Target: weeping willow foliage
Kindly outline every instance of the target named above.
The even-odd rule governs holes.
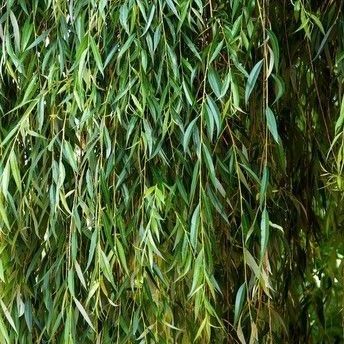
[[[281,0],[119,0],[1,0],[0,16],[0,343],[17,343],[338,343],[343,341],[343,320],[344,129],[343,79],[344,73],[344,20],[341,1]]]

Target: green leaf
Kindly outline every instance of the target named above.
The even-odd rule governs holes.
[[[103,270],[104,275],[109,282],[113,285],[114,285],[112,270],[108,259],[104,252],[101,249],[100,252],[100,257],[99,255],[100,261],[100,265],[102,272]]]
[[[127,274],[129,274],[129,269],[128,271],[127,263],[123,247],[121,243],[117,238],[116,240],[116,248],[121,265],[124,269]]]
[[[15,46],[17,51],[21,50],[20,49],[20,31],[17,20],[13,12],[11,10],[10,12],[10,18],[13,29],[14,35]]]
[[[311,13],[309,14],[313,21],[324,35],[325,35],[325,31],[323,26],[319,18],[313,14]]]
[[[202,146],[205,159],[206,165],[207,166],[210,177],[210,178],[215,186],[216,184],[216,179],[215,168],[209,151],[206,145],[204,143]]]
[[[8,344],[10,344],[11,343],[8,333],[7,329],[2,319],[0,317],[0,332],[2,336],[6,342]]]
[[[272,76],[275,82],[275,87],[277,92],[276,93],[276,97],[273,103],[274,104],[284,95],[285,91],[285,84],[282,78],[276,75],[272,74]]]
[[[72,168],[74,172],[77,172],[77,165],[76,156],[74,151],[70,143],[71,142],[66,141],[64,142],[63,151],[64,155],[66,159]]]
[[[261,234],[261,240],[260,255],[262,259],[264,255],[266,250],[269,238],[269,216],[267,211],[265,207],[264,209],[261,216],[261,222],[260,226]]]
[[[18,333],[13,319],[8,309],[2,300],[1,298],[0,300],[0,304],[6,318],[15,332]]]
[[[274,114],[270,108],[268,106],[266,110],[266,115],[267,125],[269,130],[273,137],[277,144],[278,143],[279,145],[279,137],[277,129],[277,125],[276,120]]]
[[[13,150],[12,150],[9,157],[9,160],[12,174],[17,187],[20,192],[22,191],[22,183],[20,174],[20,170],[18,165],[17,158]]]
[[[245,104],[247,104],[250,96],[254,88],[261,70],[262,66],[264,60],[263,59],[256,63],[256,64],[253,68],[248,77],[245,90]]]
[[[76,61],[78,62],[78,79],[80,86],[82,83],[82,81],[85,74],[86,64],[86,58],[88,54],[88,50],[86,48],[82,53],[80,57],[80,60]]]
[[[196,117],[190,122],[184,134],[183,139],[183,144],[184,152],[187,152],[189,150],[189,146],[190,138],[192,134],[193,128],[195,124],[198,119],[198,117]]]
[[[147,19],[146,25],[143,31],[142,36],[144,36],[148,31],[151,26],[151,24],[153,20],[155,12],[156,7],[154,4],[151,8],[150,14],[148,20]]]
[[[211,87],[213,91],[217,98],[220,98],[221,96],[222,85],[216,72],[214,69],[210,68],[208,72],[208,80]]]
[[[200,204],[198,204],[195,209],[192,216],[191,220],[190,233],[190,242],[192,247],[195,248],[196,248],[198,237],[198,232],[200,220]]]
[[[274,32],[270,30],[267,30],[270,42],[271,42],[271,46],[274,56],[274,63],[276,71],[277,73],[279,69],[279,67],[280,53],[278,41],[276,36]]]
[[[104,74],[103,71],[104,69],[101,58],[100,53],[97,46],[94,41],[93,37],[90,37],[90,40],[92,52],[98,69],[102,75]]]
[[[248,265],[254,274],[257,279],[259,280],[261,275],[259,267],[251,253],[245,248],[244,251],[244,256],[246,264]]]
[[[81,283],[86,290],[86,282],[80,266],[78,262],[76,261],[74,262],[75,266],[75,269],[78,277]]]
[[[78,309],[82,315],[85,320],[92,329],[94,332],[95,330],[95,328],[94,328],[90,318],[85,309],[79,301],[75,298],[74,297],[74,301]]]
[[[234,325],[235,327],[238,322],[239,317],[241,314],[245,297],[246,290],[246,286],[245,283],[243,283],[238,290],[236,295],[234,313]]]
[[[111,50],[107,56],[104,63],[104,68],[106,68],[109,63],[110,63],[113,58],[114,54],[115,54],[119,47],[117,43]]]
[[[341,102],[341,104],[340,113],[335,125],[335,133],[337,134],[340,130],[342,127],[344,123],[344,96]]]
[[[168,6],[172,11],[177,18],[179,19],[179,15],[177,10],[176,8],[173,0],[166,0],[166,2]]]
[[[91,239],[89,250],[88,259],[87,263],[86,270],[88,269],[92,261],[94,255],[97,242],[98,235],[97,230],[94,230],[92,234]]]
[[[26,50],[27,51],[35,47],[46,39],[48,35],[50,30],[46,30],[48,31],[45,31],[34,40],[34,42],[27,47]]]
[[[219,43],[218,43],[215,49],[210,58],[209,63],[210,64],[216,59],[223,47],[224,42],[223,40]]]
[[[122,47],[119,47],[118,59],[122,57],[125,53],[131,46],[135,38],[135,33],[129,36],[129,37],[126,41]]]
[[[328,29],[328,30],[322,40],[315,56],[313,60],[313,61],[317,59],[321,53],[325,45],[328,40],[330,34],[333,28],[335,23]]]
[[[5,166],[3,171],[2,172],[1,178],[2,192],[6,199],[7,199],[8,189],[10,177],[10,165],[8,161]]]
[[[202,248],[200,252],[199,252],[195,261],[194,271],[192,280],[192,284],[188,297],[191,298],[202,286],[202,281],[203,275],[202,271],[204,267],[204,257],[203,250]]]
[[[192,106],[194,103],[194,98],[191,94],[189,89],[184,79],[182,83],[183,88],[186,98],[187,99],[189,104]]]
[[[202,332],[204,329],[204,328],[208,321],[207,317],[205,318],[204,318],[200,326],[199,327],[194,340],[195,341],[201,336]]]
[[[126,3],[124,3],[120,8],[119,14],[120,13],[119,19],[122,26],[128,34],[130,33],[128,23],[128,16],[129,12],[128,7]]]
[[[217,132],[217,138],[220,134],[221,128],[221,117],[220,112],[214,100],[209,96],[208,95],[207,100],[206,109],[210,118],[212,118],[216,126]]]
[[[269,180],[269,172],[267,166],[264,166],[260,189],[259,196],[260,207],[262,207],[263,204],[266,197],[266,193],[267,187]]]

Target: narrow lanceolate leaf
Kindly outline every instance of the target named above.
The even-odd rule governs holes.
[[[10,166],[9,162],[7,162],[2,172],[1,176],[1,180],[2,192],[5,197],[6,198],[7,198],[9,182],[10,178]]]
[[[264,166],[262,180],[261,178],[261,183],[259,195],[259,200],[260,206],[261,208],[263,204],[265,199],[266,199],[266,193],[269,180],[269,172],[267,166]]]
[[[121,243],[117,238],[116,240],[116,247],[119,259],[123,268],[128,275],[129,273],[128,267],[127,265],[127,261],[125,255],[124,249],[122,244]]]
[[[217,98],[220,98],[221,94],[222,87],[219,77],[214,69],[210,68],[208,72],[208,79],[210,86]]]
[[[92,52],[97,66],[101,74],[103,74],[103,69],[104,69],[100,53],[98,48],[93,38],[94,37],[90,37],[90,40]]]
[[[329,36],[330,35],[334,25],[333,23],[324,36],[317,51],[316,55],[313,60],[316,60],[319,56],[324,48],[326,43],[327,43]]]
[[[166,0],[166,2],[168,6],[177,18],[179,18],[179,15],[176,7],[173,0]]]
[[[343,126],[344,122],[344,97],[341,101],[341,104],[339,116],[337,120],[336,119],[335,128],[336,135]]]
[[[199,290],[200,286],[202,286],[203,273],[202,271],[204,267],[204,254],[202,248],[195,261],[194,274],[193,272],[192,284],[189,295],[187,296],[191,297]]]
[[[2,300],[0,298],[0,304],[4,314],[6,318],[15,332],[17,333],[17,330],[13,319],[8,309]]]
[[[146,25],[143,31],[142,36],[144,36],[146,34],[150,27],[152,23],[154,16],[156,7],[154,4],[151,8],[150,14],[148,20],[146,21]]]
[[[71,142],[66,141],[64,142],[63,151],[64,155],[66,159],[72,168],[75,173],[77,170],[77,165],[76,156],[74,151],[70,143]]]
[[[265,207],[264,209],[261,216],[260,230],[261,232],[261,249],[260,253],[262,258],[266,250],[269,238],[269,216],[267,211]]]
[[[86,282],[80,266],[78,262],[76,260],[75,262],[75,269],[78,277],[80,281],[84,288],[86,288]]]
[[[204,144],[203,143],[202,149],[204,154],[206,166],[207,166],[209,176],[214,185],[216,185],[216,174],[214,165],[212,160],[211,155],[209,151],[207,146]]]
[[[245,104],[247,104],[251,94],[255,86],[263,64],[263,59],[256,63],[256,64],[253,68],[248,77],[245,90]]]
[[[279,137],[277,127],[276,119],[274,114],[270,108],[268,107],[267,106],[266,113],[266,119],[268,128],[276,143],[279,143]]]
[[[10,13],[10,19],[12,24],[14,35],[15,45],[17,50],[19,51],[20,49],[20,31],[18,23],[16,18],[13,12],[11,10]]]
[[[109,282],[113,284],[114,284],[114,281],[111,267],[108,258],[102,250],[100,250],[99,262],[101,270],[103,271],[104,275]]]
[[[270,30],[267,30],[271,46],[274,56],[274,65],[277,72],[278,72],[279,68],[280,51],[278,41],[276,36],[274,32]]]
[[[126,32],[129,34],[128,17],[129,11],[128,7],[126,3],[124,3],[120,8],[119,12],[120,14],[119,16],[121,25],[122,25]]]
[[[5,227],[9,230],[11,229],[11,226],[8,218],[6,209],[5,204],[2,199],[2,197],[0,197],[0,219],[4,226]],[[2,227],[0,232],[3,231],[3,227]],[[6,196],[5,194],[5,198],[6,200]]]
[[[221,128],[221,117],[219,109],[212,97],[208,96],[207,99],[206,108],[209,118],[211,118],[216,127],[217,134],[216,136],[217,138],[220,134]]]
[[[192,96],[188,87],[184,79],[182,84],[183,88],[186,98],[187,99],[189,104],[192,105],[193,105],[194,101],[193,96]]]
[[[88,314],[85,309],[79,301],[75,298],[74,297],[74,301],[78,309],[85,320],[92,329],[94,332],[95,330],[93,326],[92,322]]]
[[[33,49],[33,48],[37,46],[44,41],[47,37],[49,33],[49,30],[45,31],[36,38],[26,49],[27,50]]]
[[[183,144],[184,152],[187,152],[189,149],[190,137],[191,139],[192,132],[195,126],[195,124],[198,119],[197,117],[190,122],[184,134],[183,139]]]
[[[91,239],[90,247],[88,252],[88,256],[86,270],[88,269],[91,264],[92,260],[93,259],[96,248],[98,236],[98,233],[95,229],[92,234]]]
[[[6,344],[10,344],[10,340],[8,332],[6,326],[1,318],[0,319],[0,332],[3,339],[6,343]]]
[[[213,52],[209,61],[210,64],[218,57],[220,52],[223,47],[224,43],[224,41],[222,41],[218,44],[217,44],[216,48],[214,50],[214,52]]]
[[[110,51],[107,56],[104,63],[104,68],[106,68],[112,59],[119,47],[118,44],[115,44]]]
[[[193,248],[195,248],[197,243],[198,238],[198,234],[200,221],[200,204],[198,204],[195,209],[192,216],[191,220],[190,231],[190,241]]]
[[[276,75],[272,74],[272,76],[275,82],[275,89],[276,97],[273,103],[274,104],[284,95],[285,91],[285,83],[282,78]]]
[[[21,180],[20,171],[18,163],[17,158],[14,151],[11,151],[9,158],[10,165],[12,174],[17,187],[20,192],[22,189],[22,184]]]
[[[236,325],[238,321],[241,314],[244,301],[245,297],[246,287],[245,283],[243,283],[238,290],[236,296],[235,300],[234,317],[234,325]]]

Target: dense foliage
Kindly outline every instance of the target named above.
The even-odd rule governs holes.
[[[245,343],[343,343],[343,316],[344,136],[343,78],[344,74],[344,19],[341,0],[318,1],[310,0],[119,0],[1,0],[0,14],[0,343]]]

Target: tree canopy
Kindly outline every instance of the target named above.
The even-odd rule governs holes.
[[[119,0],[1,0],[0,12],[0,343],[52,343],[338,343],[343,341],[344,112],[343,89],[344,63],[344,22],[342,1],[280,0]]]

